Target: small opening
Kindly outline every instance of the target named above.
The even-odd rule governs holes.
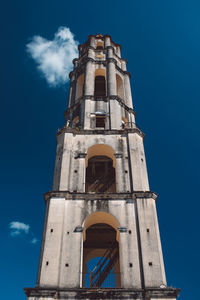
[[[133,266],[132,263],[129,263],[129,267],[132,267]]]
[[[69,236],[69,231],[67,233]]]
[[[149,233],[149,228],[147,228],[147,232]]]
[[[142,163],[143,162],[143,158],[141,158]]]
[[[50,232],[53,232],[53,229],[51,229]]]
[[[131,230],[127,231],[130,233],[128,234],[131,234]]]
[[[77,173],[77,170],[74,170],[74,173]]]
[[[125,169],[125,173],[128,173],[127,169],[126,171]]]
[[[102,127],[100,128],[105,128],[105,115],[96,115],[96,126],[97,128]]]
[[[152,262],[149,262],[149,266],[152,266]]]
[[[64,265],[67,267],[70,265],[67,263]]]
[[[49,265],[49,263],[50,262],[46,261],[46,265]]]

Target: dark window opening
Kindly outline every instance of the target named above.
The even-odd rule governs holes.
[[[106,88],[105,77],[103,76],[96,76],[95,79],[95,94],[94,94],[97,98],[98,96],[101,97],[105,97],[106,95]]]
[[[105,115],[96,115],[96,126],[97,128],[102,127],[100,128],[105,128]]]
[[[106,156],[94,156],[88,160],[88,166],[86,170],[86,192],[98,192],[102,193],[107,192],[115,192],[116,190],[115,175],[115,168],[113,167],[113,163],[112,159]]]

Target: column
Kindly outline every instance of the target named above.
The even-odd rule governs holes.
[[[95,36],[90,36],[90,46],[95,48],[96,44],[95,46]]]
[[[113,96],[117,95],[117,91],[116,78],[115,67],[115,63],[113,59],[109,59],[108,61],[107,74],[107,84],[108,92],[108,96]]]
[[[133,108],[132,99],[131,89],[130,85],[130,81],[128,73],[127,72],[124,76],[124,87],[125,95],[126,105],[131,108]]]
[[[84,92],[85,104],[84,123],[84,129],[90,129],[90,112],[91,114],[90,103],[91,99],[94,95],[94,91],[95,71],[95,65],[92,60],[89,60],[87,63],[86,67],[85,76],[85,85]]]
[[[94,96],[94,79],[95,71],[95,67],[94,63],[90,60],[89,60],[86,65],[85,76],[85,84],[84,95],[87,96]]]
[[[108,62],[107,67],[107,87],[108,95],[110,103],[110,124],[111,129],[121,129],[121,108],[116,98],[117,96],[117,89],[116,78],[115,61],[113,58],[113,49],[112,47],[108,47],[107,52],[107,58]]]
[[[104,38],[104,42],[105,48],[111,45],[111,41],[110,36],[104,36],[105,40]]]
[[[86,172],[85,163],[85,158],[87,154],[85,153],[79,153],[79,166],[78,170],[77,185],[77,192],[85,192],[85,170]]]
[[[116,161],[116,191],[117,193],[122,192],[127,192],[125,191],[124,191],[123,182],[123,178],[124,174],[122,174],[123,170],[122,165],[122,154],[120,153],[115,153]]]
[[[72,106],[74,104],[75,100],[75,91],[76,87],[75,76],[73,73],[70,77],[70,86],[69,90],[68,103],[68,108]]]

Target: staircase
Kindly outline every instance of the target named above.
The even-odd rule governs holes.
[[[102,257],[91,273],[90,278],[90,287],[92,288],[101,287],[101,286],[108,276],[113,268],[118,258],[118,248],[114,245],[107,249]]]
[[[111,172],[106,175],[107,176],[103,175],[95,180],[89,187],[88,190],[90,192],[98,192],[103,193],[107,191],[115,182],[115,177],[113,176],[113,172]]]

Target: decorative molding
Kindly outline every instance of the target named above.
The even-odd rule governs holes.
[[[116,158],[122,158],[123,156],[123,154],[121,153],[116,153],[114,154]]]
[[[77,226],[74,230],[74,232],[78,233],[83,232],[84,228],[81,226]]]
[[[120,232],[121,233],[126,233],[127,231],[127,227],[118,227],[118,229]]]
[[[78,158],[85,158],[87,155],[87,153],[78,153]]]

